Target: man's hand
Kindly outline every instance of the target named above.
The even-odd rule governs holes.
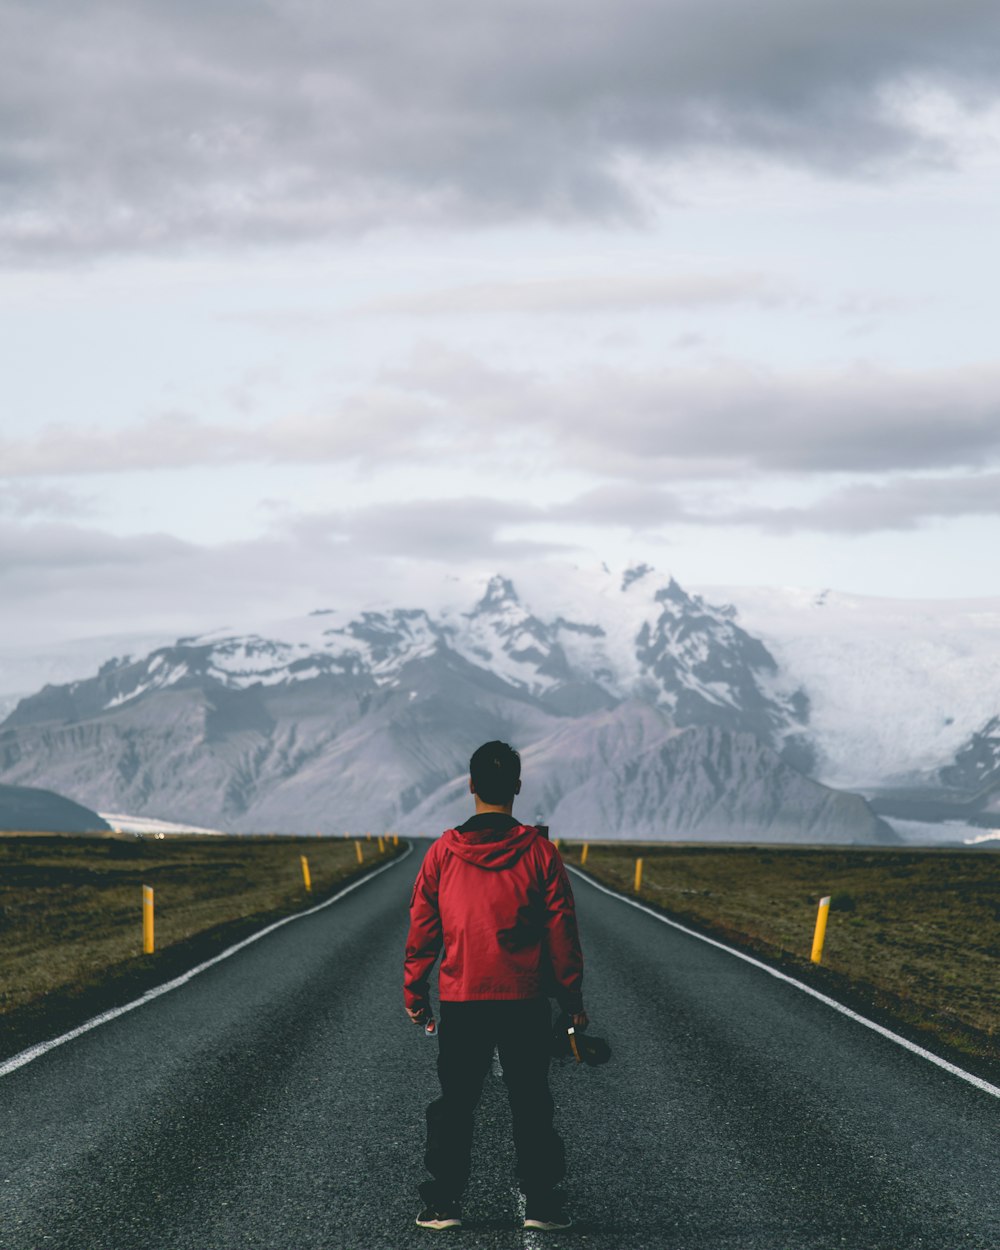
[[[583,1031],[589,1026],[589,1018],[585,1010],[572,1015],[572,1025],[577,1029]]]
[[[424,1025],[428,1019],[429,1013],[427,1006],[422,1006],[415,1008],[406,1007],[406,1011],[411,1021],[415,1025]]]

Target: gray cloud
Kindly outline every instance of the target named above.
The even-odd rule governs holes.
[[[92,499],[82,497],[75,492],[54,486],[20,482],[7,482],[0,491],[0,514],[23,520],[40,517],[76,518],[85,516],[95,511],[95,505]],[[4,471],[0,460],[0,479]]]
[[[383,503],[345,513],[293,518],[290,529],[299,539],[348,545],[353,555],[369,554],[384,558],[441,562],[448,565],[534,558],[572,549],[568,544],[511,536],[509,532],[548,518],[547,510],[487,497],[474,497]]]
[[[559,280],[488,283],[378,301],[359,308],[357,312],[427,316],[509,313],[625,312],[660,307],[691,309],[744,302],[769,307],[801,301],[801,296],[762,274],[741,274],[725,276],[689,274],[636,277],[615,275]]]
[[[975,516],[1000,516],[1000,472],[942,478],[904,477],[881,484],[856,484],[834,492],[807,507],[764,508],[759,507],[735,509],[705,519],[714,524],[749,524],[770,532],[781,534],[808,531],[849,534],[914,530],[931,520]]]
[[[481,464],[530,464],[536,473],[557,467],[581,470],[600,480],[616,479],[653,484],[675,479],[737,479],[768,474],[884,473],[989,468],[1000,456],[1000,371],[985,368],[894,372],[861,367],[826,373],[780,374],[721,360],[709,369],[664,370],[643,374],[606,369],[557,379],[491,366],[476,358],[425,344],[407,365],[385,372],[369,391],[330,406],[330,411],[236,425],[203,422],[188,414],[165,414],[114,432],[51,427],[34,440],[0,442],[0,478],[84,474],[244,463],[356,463],[377,468],[395,463],[461,466],[464,473]]]
[[[650,487],[614,486],[587,492],[568,503],[545,510],[547,520],[623,527],[640,536],[677,525],[723,528],[749,526],[777,535],[812,531],[845,535],[914,530],[933,520],[981,516],[1000,517],[1000,472],[969,475],[929,476],[897,476],[882,482],[856,483],[833,490],[807,506],[733,506],[731,494],[684,496]]]
[[[568,502],[548,506],[544,510],[545,519],[552,522],[628,528],[637,532],[653,531],[675,522],[688,520],[691,515],[690,508],[674,494],[652,486],[628,483],[602,486],[585,492]]]
[[[778,374],[721,362],[713,371],[663,372],[646,376],[598,377],[576,386],[576,396],[560,395],[555,403],[545,406],[555,436],[577,439],[580,461],[607,472],[655,476],[674,471],[689,476],[741,476],[746,473],[880,472],[988,465],[1000,452],[1000,375],[992,370],[917,371],[897,372],[860,368],[825,374]]]
[[[346,400],[333,414],[292,415],[268,422],[233,424],[206,422],[187,412],[166,412],[118,429],[50,424],[34,439],[0,440],[0,478],[113,473],[249,463],[306,463],[377,459],[381,462],[418,453],[424,432],[430,430],[437,416],[420,396],[378,389]]]
[[[0,645],[30,646],[65,637],[114,632],[126,620],[129,630],[184,633],[331,606],[353,609],[389,602],[434,603],[446,575],[535,568],[553,555],[576,558],[580,551],[564,541],[545,538],[547,526],[581,525],[631,530],[640,538],[682,525],[716,527],[750,526],[778,535],[807,531],[854,534],[913,529],[931,519],[1000,514],[1000,472],[942,477],[901,477],[883,484],[857,484],[840,489],[804,508],[741,506],[727,496],[699,497],[648,487],[608,486],[589,491],[568,502],[525,505],[495,498],[421,499],[323,515],[295,515],[276,509],[270,533],[260,539],[215,545],[191,543],[163,534],[114,535],[95,527],[64,522],[29,523],[0,519],[0,576],[4,589],[4,611],[0,618]]]
[[[196,631],[261,610],[274,615],[274,604],[284,597],[308,610],[302,591],[309,583],[309,564],[292,558],[288,547],[266,542],[232,545],[222,548],[203,547],[162,534],[113,535],[97,528],[71,524],[17,524],[0,520],[0,579],[3,585],[4,611],[0,617],[0,645],[31,647],[70,636],[79,638],[128,630],[164,634]]]
[[[481,497],[441,500],[420,499],[397,504],[380,504],[347,513],[288,517],[278,527],[306,547],[328,544],[331,550],[348,549],[356,556],[490,568],[577,551],[575,543],[525,536],[523,532],[544,533],[547,527],[580,526],[622,529],[644,539],[681,525],[722,529],[747,525],[776,535],[808,531],[850,534],[913,530],[931,520],[975,516],[1000,516],[1000,472],[942,477],[910,476],[842,487],[803,507],[734,506],[732,493],[679,493],[650,486],[610,485],[583,492],[569,501],[528,505]]]
[[[556,543],[532,540],[515,532],[531,516],[505,501],[471,498],[456,500],[421,500],[323,516],[277,516],[270,534],[253,540],[214,545],[186,542],[163,534],[147,533],[121,537],[96,528],[70,524],[26,524],[0,520],[0,577],[4,590],[4,611],[0,616],[0,646],[28,647],[63,638],[120,632],[124,621],[132,631],[191,633],[228,624],[246,629],[251,621],[308,612],[318,607],[358,608],[409,602],[434,607],[443,579],[456,572],[490,573],[570,549]]]
[[[190,554],[197,549],[169,535],[114,536],[98,529],[66,523],[50,522],[25,525],[0,523],[0,574],[5,580],[5,591],[19,578],[29,582],[50,582],[54,576],[80,569],[122,570],[128,575],[150,563],[156,566]]]
[[[180,468],[244,459],[253,442],[239,426],[228,429],[207,425],[189,413],[171,412],[160,414],[122,429],[90,428],[58,424],[49,425],[33,440],[3,440],[0,444],[0,471],[5,477],[129,472],[137,469]]]
[[[973,107],[994,97],[1000,58],[1000,12],[992,0],[854,0],[812,6],[796,0],[572,0],[476,6],[440,0],[412,9],[384,3],[330,5],[311,0],[208,1],[137,5],[118,0],[30,5],[2,0],[0,14],[5,34],[0,72],[0,248],[7,256],[49,260],[110,250],[151,250],[193,242],[246,242],[309,238],[386,223],[630,217],[639,210],[622,169],[630,159],[656,162],[705,147],[753,154],[860,177],[883,176],[901,161],[949,159],[891,103],[891,95],[923,81],[957,93]]]
[[[458,353],[428,350],[393,378],[399,384],[433,396],[440,409],[470,412],[481,419],[480,436],[488,438],[492,430],[520,430],[543,446],[549,463],[584,469],[600,476],[650,481],[668,478],[733,478],[766,473],[866,473],[987,466],[1000,455],[1000,372],[993,368],[893,371],[862,367],[811,373],[778,373],[729,361],[717,361],[709,368],[630,373],[605,369],[556,380],[492,369]]]

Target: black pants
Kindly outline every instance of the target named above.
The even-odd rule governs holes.
[[[441,1002],[440,1007],[438,1070],[442,1093],[427,1109],[426,1167],[434,1179],[419,1186],[422,1199],[430,1205],[459,1201],[470,1173],[473,1117],[496,1046],[498,1050],[512,1113],[517,1178],[525,1194],[547,1193],[565,1174],[565,1146],[553,1126],[553,1103],[548,1086],[551,1037],[551,1019],[548,999],[516,1001]]]

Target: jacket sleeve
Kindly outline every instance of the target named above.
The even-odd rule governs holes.
[[[546,942],[550,968],[555,982],[554,992],[561,1010],[575,1015],[583,1010],[582,986],[583,974],[583,959],[575,910],[575,903],[569,879],[558,852],[549,846],[550,854],[544,877],[546,911]]]
[[[429,978],[442,946],[442,929],[438,905],[439,866],[433,848],[426,855],[417,877],[410,903],[410,922],[405,952],[404,973],[404,1000],[407,1008],[416,1009],[429,1005]]]

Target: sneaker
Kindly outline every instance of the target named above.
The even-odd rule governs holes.
[[[544,1231],[553,1231],[569,1228],[572,1224],[572,1220],[566,1212],[563,1198],[558,1195],[547,1195],[540,1198],[526,1198],[524,1227]]]
[[[457,1205],[449,1205],[429,1206],[423,1209],[417,1217],[415,1222],[418,1226],[439,1231],[454,1228],[460,1228],[462,1224],[460,1209]]]

